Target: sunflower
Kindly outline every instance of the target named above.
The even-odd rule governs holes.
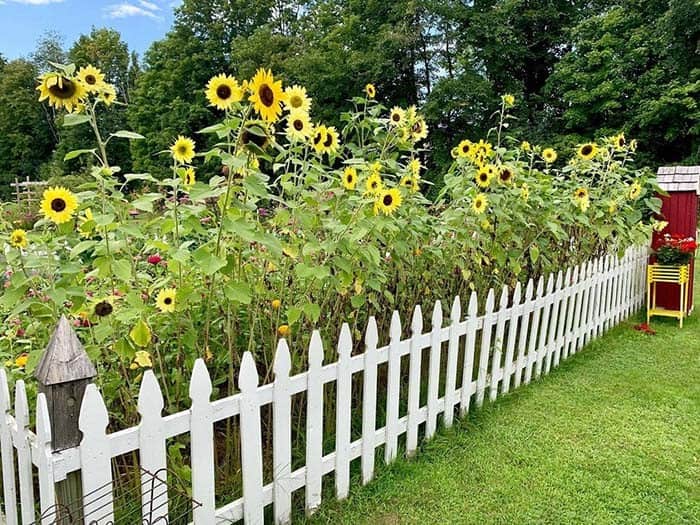
[[[529,199],[530,194],[529,185],[525,182],[521,187],[520,195],[523,201],[527,202]]]
[[[28,361],[29,355],[27,352],[21,354],[16,358],[14,362],[15,366],[19,367],[20,368],[25,367]]]
[[[179,135],[176,140],[170,148],[173,158],[178,162],[183,163],[187,163],[191,162],[195,154],[195,144],[192,139]]]
[[[83,215],[78,217],[78,225],[79,235],[84,238],[89,238],[95,225],[91,222],[95,219],[94,218],[91,208],[86,208],[83,213]]]
[[[370,176],[366,179],[365,185],[366,193],[372,195],[378,195],[383,189],[383,185],[381,177],[378,172],[372,172]]]
[[[279,310],[281,307],[281,300],[277,299],[273,299],[271,302],[271,306],[273,310]]]
[[[513,182],[514,176],[513,170],[507,166],[502,166],[498,172],[499,180],[500,184],[510,184]]]
[[[291,140],[305,141],[310,138],[314,131],[313,125],[311,123],[308,113],[300,109],[296,109],[291,111],[288,117],[286,133],[288,138]]]
[[[11,233],[9,242],[12,247],[19,248],[23,248],[27,247],[28,243],[27,235],[25,230],[21,229],[16,229]]]
[[[265,122],[261,121],[249,121],[245,123],[240,135],[240,143],[255,155],[266,148],[270,143],[270,130]]]
[[[315,126],[313,135],[312,140],[312,144],[315,151],[319,153],[323,153],[324,149],[324,144],[327,139],[327,130],[326,126],[320,124]]]
[[[477,172],[475,180],[478,186],[482,188],[486,188],[490,186],[491,181],[492,177],[491,171],[488,166],[483,166]]]
[[[182,175],[182,184],[187,188],[191,187],[196,182],[195,170],[193,167],[189,167],[185,169]]]
[[[381,212],[385,215],[392,215],[395,210],[399,208],[402,202],[402,197],[400,191],[396,188],[390,188],[392,189],[383,190],[377,194],[374,206],[375,214]]]
[[[289,111],[300,110],[308,113],[310,110],[312,101],[310,97],[308,97],[306,88],[296,85],[286,88],[284,92],[285,98],[284,102],[286,107]]]
[[[419,177],[407,175],[402,178],[399,185],[407,189],[412,193],[416,193],[419,189]]]
[[[629,144],[629,149],[631,152],[635,152],[637,150],[638,144],[637,139],[632,139]]]
[[[104,74],[97,68],[91,65],[88,65],[79,69],[76,75],[78,80],[83,84],[87,92],[91,93],[95,93],[99,92],[101,86],[104,82]]]
[[[461,141],[457,147],[457,156],[464,158],[469,158],[473,154],[475,149],[474,144],[470,141],[465,139]]]
[[[576,189],[574,193],[574,200],[577,206],[584,212],[589,208],[590,204],[589,194],[587,189],[583,187],[579,187],[581,188]]]
[[[240,102],[243,98],[243,92],[237,80],[233,77],[222,73],[213,77],[208,81],[205,93],[210,104],[221,110],[226,110],[230,108],[233,103]]]
[[[613,146],[617,149],[620,150],[624,148],[626,144],[626,140],[623,132],[611,138]]]
[[[339,145],[339,136],[337,131],[335,127],[331,126],[326,128],[326,137],[322,144],[323,144],[323,153],[336,153],[338,149]]]
[[[587,143],[580,146],[578,150],[578,155],[581,159],[585,160],[589,160],[593,159],[596,155],[598,151],[598,146],[594,143]]]
[[[550,164],[556,161],[557,157],[557,155],[556,151],[552,148],[545,148],[542,152],[542,157],[545,161],[546,163]]]
[[[501,98],[503,105],[507,108],[513,107],[515,103],[515,99],[514,95],[510,94],[506,94],[501,96]]]
[[[475,148],[476,148],[475,155],[480,155],[486,158],[490,157],[493,151],[492,146],[489,142],[487,142],[482,139],[480,139],[478,143],[474,144]]]
[[[43,196],[41,204],[41,210],[45,217],[56,224],[61,224],[70,220],[78,205],[78,201],[75,195],[70,191],[62,187],[50,187],[43,192]]]
[[[459,156],[459,149],[456,145],[456,147],[452,148],[450,152],[451,157],[454,159],[458,158]]]
[[[116,99],[116,91],[115,87],[111,84],[104,84],[100,86],[99,96],[98,94],[100,100],[106,104],[104,105],[110,106]]]
[[[57,109],[65,108],[68,112],[72,112],[87,95],[86,89],[80,81],[74,78],[70,78],[62,74],[53,72],[55,73],[46,73],[39,78],[40,84],[36,89],[40,92],[39,102],[48,98],[50,105]]]
[[[395,107],[391,109],[389,117],[389,124],[393,126],[400,126],[404,123],[406,116],[406,111],[396,105]]]
[[[422,166],[419,159],[414,158],[409,161],[407,168],[411,175],[416,178],[420,177],[420,173],[422,168]]]
[[[370,83],[367,83],[365,87],[365,92],[368,98],[370,99],[374,99],[376,95],[376,89],[374,85]]]
[[[151,356],[149,352],[144,350],[139,350],[135,352],[135,356],[130,366],[130,369],[145,368],[149,368],[153,366]]]
[[[428,130],[427,125],[423,117],[418,117],[412,125],[410,129],[410,135],[413,141],[416,142],[426,138],[428,134]]]
[[[475,196],[472,202],[471,207],[474,212],[478,215],[484,213],[488,205],[488,199],[486,195],[481,193]]]
[[[630,200],[637,200],[641,194],[642,188],[638,181],[634,181],[629,187],[628,195]]]
[[[531,150],[531,146],[529,142],[527,141],[522,141],[520,145],[520,149],[523,151],[528,152]]]
[[[111,300],[107,299],[103,299],[95,304],[93,311],[96,316],[101,317],[107,317],[113,312],[114,308]]]
[[[281,81],[274,81],[272,73],[261,68],[256,73],[250,83],[249,87],[252,93],[249,98],[254,108],[265,121],[272,122],[276,121],[281,111],[281,102],[285,99]]]
[[[175,312],[176,296],[176,288],[167,288],[161,290],[158,294],[156,300],[156,306],[162,313]]]
[[[289,325],[285,324],[278,326],[277,332],[280,337],[287,337],[290,335],[291,331]]]
[[[354,190],[357,182],[357,171],[355,167],[351,166],[347,166],[344,170],[342,180],[343,186],[348,190]]]

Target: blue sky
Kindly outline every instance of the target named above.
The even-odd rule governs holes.
[[[108,27],[119,31],[131,50],[136,50],[141,56],[153,41],[162,38],[171,26],[173,18],[173,9],[181,0],[0,0],[0,52],[4,57],[11,59],[28,56],[34,50],[37,40],[45,30],[56,30],[65,37],[64,44],[67,48],[82,34],[89,33],[92,27]]]

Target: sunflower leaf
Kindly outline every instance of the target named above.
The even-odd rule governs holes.
[[[63,122],[63,126],[66,127],[73,126],[89,122],[90,117],[84,114],[73,113],[69,113],[64,115]]]
[[[123,138],[135,140],[145,139],[144,135],[130,131],[124,130],[120,130],[113,133],[109,136],[114,137]]]
[[[77,149],[79,150],[74,150],[67,153],[64,157],[64,162],[67,161],[71,160],[78,157],[79,156],[85,154],[92,154],[96,153],[96,149]]]
[[[129,336],[134,343],[138,346],[143,348],[147,346],[151,341],[152,335],[151,331],[149,327],[143,320],[139,320],[139,322],[133,327],[129,333]]]

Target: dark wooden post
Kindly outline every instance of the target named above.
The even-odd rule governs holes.
[[[75,332],[66,318],[62,316],[35,371],[35,376],[39,383],[39,391],[45,394],[51,423],[52,447],[54,452],[78,446],[81,439],[81,434],[78,428],[78,422],[83,395],[86,387],[96,375],[96,370],[86,353]],[[68,475],[67,479],[56,484],[57,503],[59,507],[82,502],[81,480],[79,471]],[[77,508],[73,507],[72,511],[79,510],[81,503]]]

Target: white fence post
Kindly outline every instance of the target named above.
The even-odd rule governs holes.
[[[15,420],[17,425],[15,446],[17,450],[18,473],[22,520],[24,524],[29,524],[35,521],[34,498],[32,467],[30,444],[28,438],[29,410],[24,380],[17,380],[15,387]]]
[[[461,318],[461,305],[459,296],[456,296],[453,302],[450,318],[449,337],[446,371],[445,393],[444,400],[445,404],[444,415],[444,422],[447,429],[453,424],[454,415],[456,387],[457,367],[459,348],[459,325]]]
[[[489,357],[491,350],[492,328],[495,320],[495,316],[493,312],[495,304],[495,297],[493,288],[491,288],[488,293],[485,308],[485,313],[483,319],[483,325],[478,370],[476,389],[475,403],[478,409],[482,406],[485,394],[486,383],[486,379],[488,372]]]
[[[386,432],[385,457],[385,463],[390,463],[397,457],[398,443],[398,430],[400,391],[401,368],[401,323],[399,313],[395,310],[392,315],[390,330],[390,343],[388,351],[387,384]]]
[[[365,338],[364,369],[363,387],[362,440],[361,462],[362,478],[362,484],[366,484],[374,478],[375,454],[377,378],[377,354],[378,332],[375,319],[372,315],[368,322]]]
[[[423,326],[422,310],[420,305],[416,305],[413,313],[411,326],[412,334],[410,345],[408,397],[407,431],[406,446],[406,452],[409,457],[413,456],[417,448],[418,440],[418,423],[420,397],[421,377],[422,349],[418,340],[422,334]]]
[[[274,517],[276,525],[285,525],[291,522],[291,445],[292,441],[291,430],[291,388],[289,376],[291,368],[291,358],[288,346],[285,339],[279,339],[274,362],[274,371],[275,377],[273,389],[273,451]]]
[[[50,525],[55,523],[57,517],[51,513],[56,503],[56,498],[53,467],[51,426],[47,404],[46,397],[43,393],[39,393],[37,397],[36,420],[37,441],[36,445],[38,454],[37,461],[40,501],[41,525]]]
[[[504,285],[502,291],[499,303],[499,310],[497,316],[497,323],[495,339],[492,355],[492,366],[490,390],[489,395],[490,401],[495,401],[498,393],[498,387],[501,371],[502,350],[504,342],[505,326],[507,319],[509,292],[508,286]]]
[[[468,413],[472,392],[472,381],[474,361],[476,337],[478,322],[478,300],[476,291],[471,292],[467,313],[467,321],[464,351],[464,357],[460,406],[460,415],[463,416]]]
[[[534,288],[533,280],[530,278],[526,286],[523,305],[521,308],[522,313],[518,341],[518,352],[517,363],[515,373],[514,388],[520,387],[526,364],[526,354],[528,330],[530,326],[529,322],[534,306],[533,300]]]
[[[537,346],[538,330],[540,325],[540,321],[545,302],[543,295],[544,291],[544,279],[541,275],[537,282],[536,295],[528,343],[527,358],[526,357],[527,365],[525,372],[524,383],[529,384],[532,377],[533,366],[537,359]]]
[[[7,377],[4,368],[0,368],[0,417],[3,419],[0,422],[0,450],[2,461],[3,495],[4,497],[3,504],[7,525],[18,525],[17,506],[17,497],[15,481],[15,470],[14,449],[10,429],[10,413],[11,402]]]
[[[548,340],[546,344],[545,354],[544,371],[547,375],[550,371],[554,353],[556,349],[556,337],[558,326],[560,305],[561,305],[563,298],[562,286],[563,282],[563,278],[561,269],[557,274],[554,290],[552,294],[552,303],[549,327],[548,332]]]
[[[540,330],[537,348],[537,358],[535,366],[535,377],[539,378],[541,374],[545,355],[547,350],[547,340],[550,316],[551,314],[553,302],[554,275],[550,273],[547,280],[546,291],[544,298],[544,305],[542,313]]]
[[[523,308],[521,304],[521,296],[522,292],[520,282],[517,282],[513,293],[512,308],[509,323],[507,341],[507,345],[504,364],[504,372],[502,380],[502,393],[506,393],[510,390],[511,378],[513,371],[513,363],[516,339],[517,339],[517,330],[519,325],[519,321]]]
[[[321,375],[324,353],[322,340],[319,332],[314,329],[310,342],[308,356],[307,395],[306,432],[306,485],[305,490],[307,515],[313,514],[321,503],[322,493],[322,476],[323,430],[324,423],[323,418],[323,384]]]
[[[343,323],[340,334],[338,345],[336,400],[336,434],[335,439],[336,443],[335,472],[336,498],[340,500],[344,499],[348,496],[350,481],[350,454],[351,432],[352,386],[352,373],[350,365],[352,346],[352,341],[350,329],[348,323]]]
[[[442,348],[440,334],[442,327],[442,310],[441,303],[439,300],[435,302],[431,323],[431,343],[429,359],[428,393],[427,404],[426,439],[432,438],[435,433],[437,427],[438,405],[438,395],[440,379],[440,367]]]
[[[189,396],[191,400],[190,417],[191,451],[192,486],[192,497],[200,505],[193,508],[193,519],[194,525],[208,525],[215,522],[215,493],[213,411],[210,401],[212,390],[212,384],[203,359],[197,359],[194,365],[189,388]]]
[[[240,403],[240,432],[242,455],[241,460],[244,520],[245,524],[264,524],[263,484],[262,439],[260,406],[258,390],[258,384],[259,380],[256,366],[251,353],[246,351],[242,357],[238,380],[238,386],[241,392]]]

